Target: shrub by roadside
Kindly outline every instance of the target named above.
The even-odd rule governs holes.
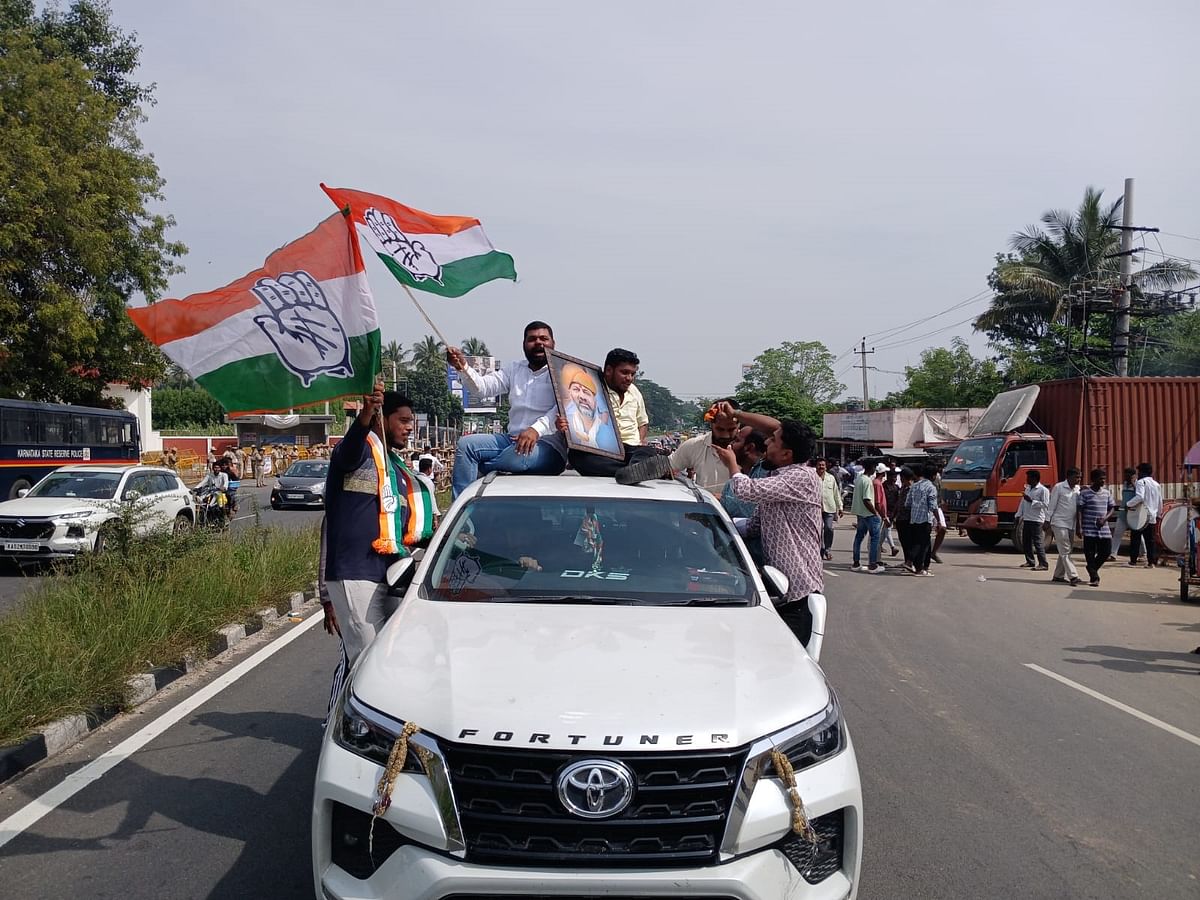
[[[216,629],[231,622],[248,621],[253,611],[270,605],[285,609],[287,596],[308,586],[315,579],[318,535],[315,527],[303,530],[254,528],[235,533],[190,532],[135,541],[117,540],[109,544],[109,552],[83,558],[49,576],[25,601],[20,610],[0,620],[0,746],[14,742],[49,721],[98,706],[118,706],[123,704],[126,678],[160,665],[171,664],[208,643]]]

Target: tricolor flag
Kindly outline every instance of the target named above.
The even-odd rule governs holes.
[[[516,281],[516,273],[512,257],[495,249],[483,231],[479,221],[470,217],[432,215],[381,196],[353,190],[332,188],[322,184],[321,188],[348,217],[357,234],[369,245],[398,280],[410,287],[449,297],[459,297],[481,284],[496,279],[505,278]]]
[[[380,366],[380,330],[361,255],[340,214],[334,214],[310,233],[272,253],[261,268],[218,290],[126,310],[139,329],[232,413],[275,412],[344,396],[370,393]]]

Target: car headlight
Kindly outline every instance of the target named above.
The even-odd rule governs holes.
[[[92,511],[75,511],[56,515],[51,518],[56,522],[66,523],[70,522],[75,523],[91,518],[95,513]]]
[[[316,494],[323,494],[325,487],[325,483],[321,482],[313,484],[309,489],[311,493]]]
[[[831,688],[829,703],[819,716],[791,728],[771,736],[776,749],[782,751],[797,772],[827,760],[841,751],[845,745],[845,735],[839,703]],[[766,771],[773,774],[768,762]],[[796,728],[803,728],[796,734]]]
[[[981,501],[977,509],[977,514],[982,515],[993,515],[997,513],[997,503],[995,498],[989,498]]]
[[[282,486],[280,482],[276,480],[273,486],[273,490],[278,491],[282,490]]]
[[[351,691],[347,690],[344,694],[341,707],[333,729],[333,740],[342,748],[380,765],[386,765],[397,736],[404,724],[368,709],[353,698]],[[416,774],[424,773],[418,754],[409,751],[401,771]]]

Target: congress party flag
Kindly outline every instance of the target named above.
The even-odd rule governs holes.
[[[271,253],[262,267],[215,291],[166,300],[126,311],[144,335],[234,414],[277,412],[338,397],[369,393],[380,369],[380,330],[361,255],[340,214],[333,215],[308,234]]]
[[[511,255],[495,250],[476,218],[434,215],[406,206],[388,198],[355,190],[331,188],[322,183],[321,188],[347,216],[350,224],[399,281],[409,287],[448,297],[459,297],[481,284],[496,279],[517,279]]]

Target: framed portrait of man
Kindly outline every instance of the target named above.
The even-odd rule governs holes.
[[[547,357],[554,392],[560,414],[567,420],[566,440],[569,448],[617,459],[624,459],[624,451],[609,402],[601,369],[596,365],[554,350],[548,350]]]

